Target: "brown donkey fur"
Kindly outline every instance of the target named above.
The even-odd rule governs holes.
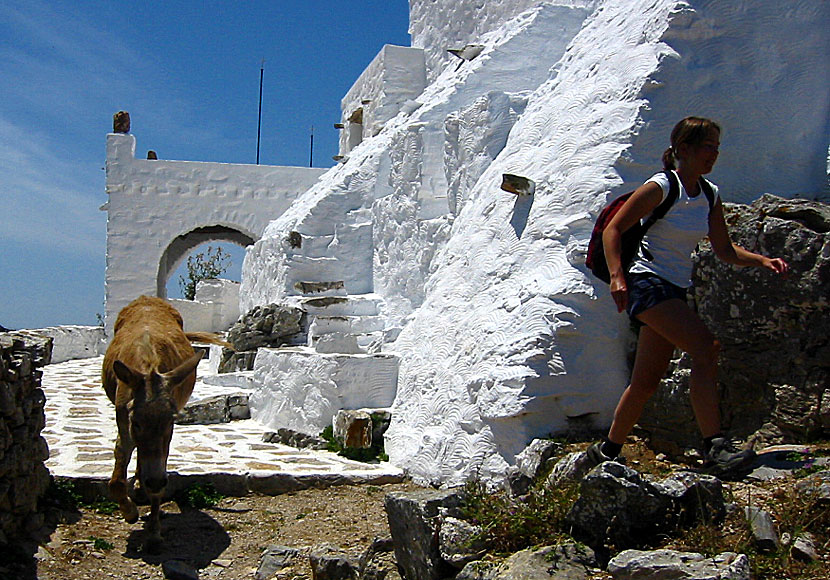
[[[102,382],[107,395],[115,406],[118,434],[115,446],[115,465],[109,484],[110,495],[117,501],[126,520],[131,523],[138,520],[138,510],[128,494],[127,470],[133,450],[137,449],[136,478],[152,503],[147,527],[148,536],[145,544],[151,551],[160,548],[162,540],[159,519],[160,505],[167,481],[166,466],[175,415],[186,403],[192,392],[196,377],[196,367],[204,354],[203,350],[194,351],[190,340],[228,345],[210,333],[184,333],[182,317],[170,304],[159,298],[141,296],[122,309],[115,323],[113,339],[106,352],[102,370]]]

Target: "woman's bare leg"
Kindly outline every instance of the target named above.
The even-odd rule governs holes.
[[[688,353],[692,360],[690,382],[690,398],[697,422],[704,438],[721,433],[717,379],[719,343],[698,316],[683,300],[673,299],[661,303],[639,314],[638,318],[668,342]]]
[[[642,326],[640,331],[634,365],[630,384],[625,390],[616,408],[613,422],[609,431],[608,438],[611,442],[622,445],[638,420],[645,404],[657,389],[661,380],[664,375],[675,346],[647,326]]]

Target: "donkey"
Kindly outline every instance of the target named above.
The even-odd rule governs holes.
[[[203,349],[193,350],[190,340],[231,346],[209,333],[184,333],[182,317],[170,304],[159,298],[141,296],[122,309],[115,323],[113,339],[105,354],[102,371],[102,382],[107,395],[115,406],[118,433],[114,451],[115,465],[108,487],[111,496],[117,502],[126,521],[132,524],[138,520],[138,510],[130,497],[127,470],[133,450],[137,448],[136,478],[150,500],[151,510],[147,526],[146,549],[157,552],[163,543],[160,528],[160,505],[167,482],[166,467],[175,416],[187,402],[194,388],[197,366],[204,354]]]

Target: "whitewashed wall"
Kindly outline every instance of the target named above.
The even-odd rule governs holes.
[[[347,162],[328,173],[270,225],[246,255],[240,299],[244,309],[289,295],[297,270],[323,255],[337,258],[321,266],[335,275],[362,273],[353,286],[366,291],[366,238],[345,250],[342,243],[296,251],[285,242],[292,230],[323,241],[339,240],[337,228],[371,228],[371,289],[385,299],[389,326],[403,327],[392,348],[401,355],[400,377],[386,449],[392,461],[423,482],[453,485],[474,474],[499,479],[532,437],[589,425],[606,427],[627,376],[625,349],[629,336],[625,317],[617,315],[604,285],[593,280],[581,265],[594,217],[607,199],[658,169],[671,126],[686,114],[709,114],[724,125],[723,152],[712,179],[722,185],[726,199],[751,200],[766,191],[827,199],[828,39],[830,4],[805,0],[783,3],[771,0],[608,0],[593,2],[495,2],[411,0],[413,44],[425,48],[431,83],[419,97],[420,108],[404,111],[352,151]],[[482,55],[461,67],[431,65],[442,60],[447,41],[484,44]],[[528,176],[538,184],[534,197],[517,198],[498,189],[504,171]],[[785,104],[811,100],[815,105],[802,115]]]
[[[180,236],[185,236],[198,228],[220,226],[237,232],[252,240],[258,239],[270,220],[278,216],[324,173],[325,169],[139,159],[135,157],[136,139],[131,134],[110,134],[107,138],[106,190],[110,199],[102,208],[107,212],[106,324],[110,336],[118,311],[141,294],[156,296],[167,281],[158,279],[164,272],[173,273],[179,262],[160,265],[166,249]],[[199,238],[207,242],[211,235]]]
[[[506,22],[533,8],[543,5],[590,9],[597,4],[597,0],[500,0],[484,2],[480,0],[458,0],[453,2],[430,0],[410,0],[410,20],[409,31],[414,46],[425,50],[429,82],[434,81],[448,64],[454,67],[458,62],[457,58],[446,51],[450,49],[461,48],[468,44],[481,44],[485,35],[501,26]]]
[[[339,154],[346,155],[353,147],[352,142],[360,142],[364,139],[377,135],[386,123],[400,112],[403,106],[418,97],[426,85],[426,73],[424,51],[419,49],[392,45],[385,45],[349,90],[341,102],[343,128],[340,137]],[[358,126],[349,120],[357,110],[362,111],[362,122]],[[355,133],[359,134],[359,139],[355,139]]]

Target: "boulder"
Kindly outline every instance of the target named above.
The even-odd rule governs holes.
[[[300,553],[297,549],[281,546],[273,545],[266,547],[260,557],[259,565],[254,575],[255,580],[269,580],[285,567],[290,565],[294,559],[298,557]]]
[[[764,510],[753,506],[745,506],[745,513],[753,538],[753,542],[759,551],[763,553],[770,553],[774,552],[779,548],[781,543],[774,523],[770,514]]]
[[[394,544],[391,537],[384,538],[375,538],[372,543],[366,550],[361,557],[359,563],[359,576],[360,580],[401,580],[394,554]]]
[[[529,579],[540,580],[548,578],[560,580],[585,580],[596,577],[599,572],[594,554],[589,547],[578,544],[564,544],[557,546],[548,546],[523,550],[512,555],[499,564],[488,562],[474,562],[469,564],[456,576],[456,580],[508,580]]]
[[[241,317],[239,321],[232,326],[228,334],[228,340],[237,351],[249,351],[261,347],[274,347],[286,344],[296,344],[303,341],[295,336],[304,331],[305,319],[305,313],[301,308],[273,303],[256,307]]]
[[[568,514],[575,538],[586,543],[595,550],[602,550],[611,545],[619,549],[639,546],[650,543],[656,535],[670,532],[679,525],[692,523],[701,518],[711,522],[716,521],[724,515],[725,509],[719,480],[708,476],[691,473],[676,474],[659,482],[648,481],[635,470],[615,462],[605,462],[590,471],[580,485],[580,495]]]
[[[703,580],[751,580],[749,561],[746,555],[725,552],[713,557],[706,557],[699,553],[681,552],[669,550],[644,551],[627,550],[615,556],[609,563],[607,569],[615,580],[645,580],[653,578]]]
[[[486,546],[480,538],[482,528],[466,521],[448,516],[442,521],[439,533],[439,550],[443,559],[455,568],[461,569],[468,563],[479,559],[484,555]]]
[[[344,552],[332,546],[326,545],[314,547],[309,555],[309,559],[312,571],[312,577],[316,580],[358,580],[359,562]]]
[[[694,256],[694,304],[701,317],[721,342],[719,381],[721,389],[721,409],[724,427],[737,436],[750,437],[762,444],[802,440],[830,435],[830,366],[830,343],[826,329],[830,327],[830,254],[827,250],[830,239],[830,205],[799,199],[784,199],[765,194],[750,205],[725,204],[725,214],[732,241],[752,251],[787,259],[792,271],[786,278],[760,268],[741,268],[729,265],[716,258],[708,242],[703,242]],[[684,355],[671,365],[669,376],[647,406],[639,422],[640,427],[650,434],[652,447],[672,454],[701,443],[688,398],[689,359]]]
[[[428,580],[440,580],[453,574],[454,570],[442,557],[439,550],[439,536],[443,512],[455,516],[454,511],[461,505],[461,496],[457,491],[424,489],[413,492],[396,492],[388,494],[385,498],[385,508],[392,537],[394,542],[396,559],[404,577],[409,579]]]

